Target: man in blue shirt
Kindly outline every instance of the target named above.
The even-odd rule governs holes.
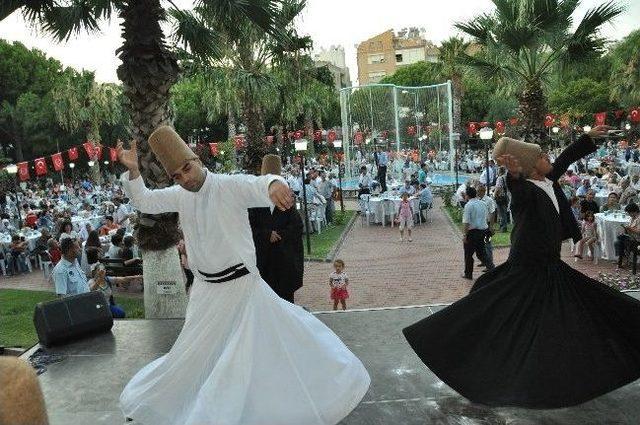
[[[420,184],[420,185],[421,190],[419,194],[419,209],[420,213],[425,220],[425,222],[427,218],[427,214],[423,214],[423,211],[427,211],[431,208],[432,200],[433,202],[433,197],[432,193],[430,189],[425,183]]]
[[[404,186],[400,188],[399,192],[399,196],[401,196],[405,193],[406,193],[410,196],[414,195],[415,193],[415,189],[411,184],[410,180],[406,180]]]
[[[490,270],[494,268],[493,264],[486,254],[485,238],[488,228],[488,210],[486,204],[476,198],[477,193],[475,187],[467,187],[466,192],[467,202],[465,205],[463,213],[464,237],[463,241],[465,268],[462,278],[472,280],[473,264],[473,254],[475,253],[478,259]]]
[[[379,145],[377,148],[378,170],[378,176],[379,182],[381,186],[381,190],[383,193],[387,191],[386,179],[387,171],[388,159],[388,155]]]
[[[81,252],[81,249],[76,239],[72,238],[64,238],[60,243],[60,247],[62,254],[62,258],[54,268],[52,272],[56,293],[59,297],[63,297],[73,295],[89,292],[89,285],[85,274],[78,263],[77,259]]]

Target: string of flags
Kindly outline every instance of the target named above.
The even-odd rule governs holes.
[[[65,163],[62,152],[58,152],[49,156],[37,158],[33,160],[35,173],[37,177],[45,176],[49,171],[48,159],[50,160],[53,170],[57,172],[64,170]],[[70,147],[66,152],[69,162],[77,161],[79,157],[79,148],[82,146],[89,160],[101,160],[103,155],[103,146],[99,144],[95,145],[92,142],[88,141],[79,146]],[[24,181],[31,178],[29,168],[30,161],[25,161],[16,164],[18,169],[19,180]],[[108,148],[110,162],[114,162],[118,161],[117,152],[115,148]]]

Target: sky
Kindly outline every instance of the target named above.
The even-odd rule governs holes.
[[[373,0],[307,0],[307,7],[297,22],[299,33],[310,35],[314,42],[314,50],[340,44],[345,48],[347,65],[350,69],[352,83],[357,81],[356,44],[389,29],[399,29],[412,26],[426,28],[426,38],[437,44],[452,35],[459,35],[453,25],[459,21],[467,21],[478,15],[492,10],[491,0],[395,0],[391,1]],[[21,14],[16,12],[0,23],[0,38],[12,41],[19,41],[31,48],[38,48],[67,66],[95,71],[98,81],[117,82],[116,69],[120,62],[115,56],[115,51],[121,44],[119,24],[117,18],[102,24],[100,33],[89,36],[85,34],[74,37],[66,43],[59,43],[29,27],[22,18]],[[603,28],[602,35],[613,40],[621,39],[634,29],[640,28],[640,0],[618,0],[626,9],[625,13],[611,24]],[[581,19],[587,10],[605,2],[605,0],[582,0],[574,19]],[[177,6],[188,8],[193,4],[193,0],[175,0]]]

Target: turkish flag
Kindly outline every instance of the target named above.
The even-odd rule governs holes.
[[[560,117],[560,122],[561,126],[565,127],[569,127],[570,125],[570,118],[568,114],[565,114]]]
[[[322,131],[320,130],[315,130],[313,134],[313,140],[316,142],[320,142],[322,139]]]
[[[498,121],[495,123],[495,127],[498,134],[504,134],[505,130],[505,126],[504,122],[500,121]]]
[[[93,159],[95,154],[93,143],[92,143],[88,141],[83,144],[83,145],[87,154],[89,158],[89,159]]]
[[[382,134],[382,138],[386,140],[388,137],[388,133],[390,133],[386,130],[383,130],[381,134]]]
[[[274,136],[272,135],[267,135],[266,138],[266,142],[268,146],[272,145],[274,141]]]
[[[72,161],[74,161],[78,159],[78,151],[77,147],[73,147],[68,150],[69,159]]]
[[[355,141],[355,143],[359,145],[360,144],[363,142],[364,138],[363,133],[359,131],[357,132],[356,132],[354,137]]]
[[[477,131],[477,123],[475,122],[469,122],[468,125],[468,132],[470,135],[474,135]]]
[[[513,126],[517,125],[519,121],[519,119],[517,117],[513,117],[509,119],[509,124]]]
[[[117,154],[117,150],[114,148],[109,148],[109,153],[111,162],[117,162],[118,158]]]
[[[22,162],[17,164],[18,168],[18,174],[21,181],[24,181],[30,179],[28,163],[26,162]]]
[[[56,153],[51,156],[55,172],[56,171],[61,171],[64,167],[64,165],[61,153]]]
[[[410,136],[414,136],[416,134],[416,130],[415,126],[410,126],[407,128],[407,132]]]
[[[299,130],[294,133],[294,138],[295,140],[299,140],[302,139],[303,133],[303,132]]]
[[[605,125],[607,112],[599,112],[594,114],[595,122],[595,126],[604,125]]]
[[[336,139],[336,133],[334,130],[330,130],[327,134],[327,140],[330,142],[334,142]]]
[[[95,146],[94,152],[95,154],[97,159],[100,160],[102,157],[102,145],[98,144],[99,145]]]
[[[236,136],[234,140],[234,142],[236,150],[241,150],[244,146],[244,140],[243,136]]]
[[[553,126],[555,119],[555,115],[553,114],[546,114],[544,120],[544,126],[548,128]]]
[[[482,128],[489,127],[490,125],[490,123],[485,121],[486,122],[480,122],[480,127]]]
[[[34,160],[35,164],[35,171],[37,176],[41,176],[47,174],[47,169],[46,162],[44,158],[38,158]]]
[[[629,119],[632,121],[630,122],[636,123],[640,122],[640,108],[635,108],[631,110],[629,114]]]
[[[209,143],[210,151],[213,156],[217,156],[218,154],[218,143],[214,142],[210,142],[212,143]]]

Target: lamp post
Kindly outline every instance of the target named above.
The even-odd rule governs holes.
[[[558,126],[554,126],[552,129],[553,135],[554,133],[555,140],[553,140],[557,143],[557,147],[560,147],[559,141],[557,139],[557,135],[559,131],[560,130]]]
[[[493,137],[493,132],[492,128],[484,127],[479,131],[480,137],[485,143],[485,161],[486,179],[487,195],[489,192],[490,186],[489,163],[489,145],[490,141]]]
[[[310,242],[310,229],[308,213],[308,209],[306,192],[305,175],[305,153],[307,149],[307,140],[301,140],[295,141],[295,150],[301,153],[302,163],[302,167],[303,193],[304,210],[305,222],[306,235],[307,251],[309,255],[311,253]]]
[[[340,157],[339,156],[338,163],[338,177],[339,183],[340,199],[340,203],[341,211],[344,212],[343,194],[342,189],[342,178],[344,171],[344,166],[341,161]],[[336,140],[333,144],[335,149],[342,148],[342,141],[340,140]]]
[[[72,171],[72,183],[75,184],[75,172],[74,174],[75,163],[71,162],[68,164]]]
[[[11,164],[6,167],[6,171],[11,175],[14,182],[15,192],[16,209],[18,214],[18,219],[19,229],[22,229],[23,224],[22,223],[21,213],[18,198],[18,190],[19,190],[15,175],[16,175],[18,170],[18,166],[14,164]]]

